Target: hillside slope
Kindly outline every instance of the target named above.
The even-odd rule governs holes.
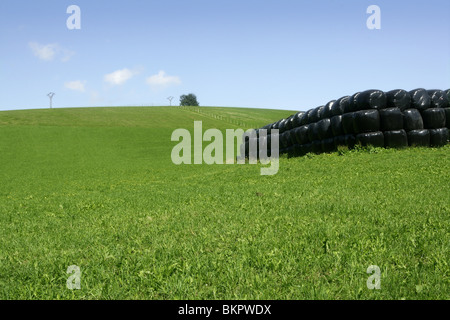
[[[0,112],[0,125],[28,125],[51,126],[120,127],[146,127],[169,128],[173,129],[192,126],[194,120],[203,121],[205,126],[218,129],[240,127],[245,129],[264,125],[272,121],[294,114],[295,111],[260,109],[205,107],[104,107],[102,108],[75,108],[53,109],[41,109]]]

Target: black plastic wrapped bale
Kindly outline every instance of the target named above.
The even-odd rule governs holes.
[[[325,106],[320,106],[317,111],[317,115],[318,119],[317,121],[319,121],[325,118]]]
[[[287,118],[286,123],[286,131],[288,131],[292,129],[293,127],[293,117],[291,116]]]
[[[296,144],[301,144],[300,141],[300,127],[295,128],[293,130],[293,134],[296,141]]]
[[[449,133],[447,128],[440,128],[436,129],[431,129],[429,130],[430,134],[430,146],[435,147],[441,147],[446,145],[448,140],[449,140]]]
[[[308,140],[311,142],[315,140],[313,134],[313,130],[316,124],[317,123],[312,123],[308,125],[307,136],[308,134]]]
[[[309,117],[310,123],[318,122],[319,120],[319,111],[320,107],[315,107],[317,108],[312,109],[311,114],[310,112]]]
[[[320,140],[316,140],[311,143],[312,145],[312,152],[316,154],[318,154],[322,153],[322,147],[321,142]]]
[[[385,147],[392,148],[403,148],[408,146],[408,142],[407,135],[405,130],[401,129],[402,130],[385,131],[384,134],[385,143]]]
[[[358,92],[349,97],[349,98],[346,104],[344,104],[343,109],[344,109],[344,113],[348,113],[353,112],[358,110],[356,101],[361,92]]]
[[[282,122],[284,122],[285,119],[280,119],[276,124],[276,129],[280,130],[280,126]]]
[[[290,130],[291,130],[297,127],[295,119],[295,114],[291,116],[289,121],[290,125]]]
[[[424,129],[424,125],[422,117],[420,113],[417,109],[408,109],[403,112],[404,118],[404,128],[407,132],[413,130],[417,130]]]
[[[338,136],[344,135],[344,132],[342,124],[342,115],[335,115],[337,116],[333,116],[330,121],[331,121],[331,127],[333,135],[333,136],[337,137]]]
[[[287,148],[289,145],[288,140],[288,136],[287,132],[282,133],[279,137],[279,141],[281,149],[282,148]]]
[[[445,92],[447,96],[447,97],[448,102],[449,100],[448,107],[450,107],[450,89],[446,89],[448,90],[445,90]]]
[[[271,129],[277,129],[278,131],[279,127],[279,122],[282,120],[280,120],[274,123],[273,124]]]
[[[306,111],[306,115],[308,119],[308,124],[311,124],[315,122],[314,120],[313,122],[313,115],[314,109],[308,109],[310,110]]]
[[[319,136],[318,123],[313,123],[309,125],[308,136],[310,141],[320,140]]]
[[[323,118],[321,119],[331,118],[333,116],[332,111],[332,107],[335,101],[336,100],[332,100],[325,105],[323,113]]]
[[[340,146],[347,146],[346,140],[344,135],[342,135],[334,137],[334,141],[335,147],[336,148]]]
[[[330,153],[335,151],[336,150],[334,140],[333,138],[329,138],[321,141],[322,145],[322,151],[325,153]]]
[[[295,114],[293,118],[294,119],[293,122],[294,128],[300,127],[302,125],[301,122],[301,118],[303,117],[304,113],[305,112],[299,112]]]
[[[305,151],[304,145],[298,145],[297,143],[296,147],[297,146],[296,152],[298,152],[298,156],[304,156],[306,154]]]
[[[429,94],[431,101],[431,108],[446,108],[448,105],[449,101],[446,92],[441,90],[433,89],[435,90],[427,90],[428,95]]]
[[[301,153],[303,154],[312,153],[312,143],[306,143],[308,144],[301,145]]]
[[[294,131],[293,130],[289,130],[287,131],[286,132],[287,136],[288,146],[292,146],[297,143],[294,135]]]
[[[340,115],[344,114],[344,106],[347,104],[350,97],[351,96],[345,96],[340,98],[333,103],[331,107],[332,116]]]
[[[309,128],[311,128],[312,136],[312,141],[317,140],[321,140],[319,133],[320,132],[319,129],[319,122],[317,122],[315,123]]]
[[[355,112],[353,118],[354,118],[353,125],[355,133],[362,133],[380,131],[380,115],[378,110],[373,109],[371,110],[363,110]]]
[[[312,121],[311,117],[311,113],[312,113],[314,109],[311,109],[307,111],[305,115],[306,119],[306,124],[310,124],[314,122],[315,121]]]
[[[291,118],[290,123],[291,121],[291,130],[297,127],[298,127],[295,113]]]
[[[356,136],[352,134],[348,134],[344,136],[345,140],[345,145],[347,145],[350,149],[355,147],[356,143],[357,143]]]
[[[298,128],[294,129],[294,134],[296,138],[298,144],[302,145],[310,142],[308,134],[309,128],[310,125],[305,125]]]
[[[359,110],[376,109],[378,110],[383,109],[387,107],[387,100],[386,95],[383,91],[379,90],[371,89],[373,90],[367,90],[362,92],[356,97],[356,101],[357,109]]]
[[[306,112],[302,114],[299,118],[300,122],[300,126],[307,125],[308,123],[308,116]]]
[[[290,145],[298,144],[297,143],[297,141],[295,136],[295,132],[294,130],[296,129],[292,129],[288,131],[288,140]]]
[[[331,120],[328,118],[321,120],[317,123],[318,135],[320,140],[331,138],[333,137],[333,135],[331,125]]]
[[[380,119],[381,129],[383,131],[387,131],[400,130],[404,128],[404,123],[403,114],[400,108],[396,107],[392,108],[389,108],[383,109],[379,111],[380,115]]]
[[[410,91],[411,101],[411,108],[415,108],[421,111],[428,109],[431,105],[431,99],[428,93],[425,89],[421,88],[419,88]]]
[[[297,157],[302,156],[301,150],[301,146],[299,144],[295,144],[293,147],[293,151],[294,157]]]
[[[280,123],[279,124],[279,132],[280,134],[284,133],[287,129],[286,127],[286,123],[287,119],[282,119]]]
[[[398,108],[402,111],[403,111],[410,108],[411,102],[411,95],[407,91],[400,89],[396,89],[398,90],[393,90],[386,92],[386,96],[387,102],[386,104],[387,108]]]
[[[289,131],[284,131],[280,136],[280,146],[281,144],[284,148],[288,148],[291,145],[290,140],[290,136]]]
[[[350,134],[354,133],[354,129],[353,125],[354,119],[354,113],[352,112],[350,113],[346,113],[342,115],[342,120],[341,118],[343,130],[345,134]]]
[[[342,99],[338,99],[332,104],[331,109],[331,114],[332,116],[341,115],[343,114],[343,110],[340,109],[340,100]]]
[[[370,145],[374,147],[384,147],[384,136],[383,132],[379,131],[375,132],[361,133],[356,135],[356,142],[361,145],[364,146],[368,146]]]
[[[422,115],[424,126],[427,129],[434,129],[441,128],[445,127],[446,123],[446,119],[445,110],[441,108],[430,108],[430,109],[423,110]]]
[[[444,109],[446,116],[446,127],[450,129],[450,108],[446,108]]]
[[[414,130],[410,131],[407,133],[408,141],[409,146],[426,147],[430,147],[430,134],[429,130],[425,129],[420,129],[422,130]]]

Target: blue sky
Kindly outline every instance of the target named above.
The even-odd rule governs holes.
[[[168,105],[167,97],[174,96],[173,104],[178,104],[180,95],[193,92],[202,106],[227,106],[305,110],[324,104],[330,100],[366,89],[390,90],[400,88],[410,90],[418,87],[450,89],[450,0],[409,1],[355,0],[162,0],[44,0],[0,0],[0,85],[1,91],[0,110],[43,108],[49,107],[47,92],[55,92],[54,107],[120,106],[125,105]],[[70,30],[66,27],[67,9],[72,4],[81,8],[81,30]],[[381,30],[369,30],[365,24],[370,15],[366,11],[371,4],[381,8]]]

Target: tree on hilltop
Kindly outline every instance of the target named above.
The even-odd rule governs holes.
[[[180,106],[199,106],[196,95],[191,93],[187,95],[182,95],[180,98]]]

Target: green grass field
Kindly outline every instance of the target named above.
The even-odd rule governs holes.
[[[225,108],[188,108],[166,107],[130,108],[93,108],[11,111],[0,113],[0,299],[450,299],[450,144],[442,148],[419,148],[400,150],[368,149],[290,159],[281,157],[278,175],[260,176],[260,165],[174,165],[171,161],[171,150],[177,143],[170,140],[172,131],[177,128],[193,129],[193,120],[203,120],[203,128],[235,129],[241,126],[261,126],[290,115],[292,111]],[[70,290],[66,287],[67,269],[71,264],[81,267],[81,290]],[[381,290],[368,290],[366,283],[369,275],[365,272],[371,264],[381,268]]]

